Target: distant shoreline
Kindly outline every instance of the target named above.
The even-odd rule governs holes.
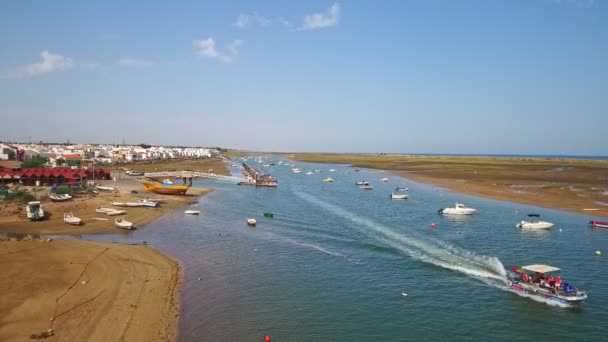
[[[463,194],[573,212],[592,217],[608,217],[608,160],[600,159],[581,159],[573,158],[473,156],[426,155],[354,154],[292,154],[288,157],[296,161],[325,163],[350,164],[356,167],[384,170],[415,181],[436,185]]]

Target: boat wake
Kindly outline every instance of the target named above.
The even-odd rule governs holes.
[[[276,235],[271,233],[267,233],[268,235],[272,235],[275,239],[286,242],[295,245],[302,247],[309,248],[321,253],[341,258],[343,258],[348,261],[356,264],[360,264],[359,260],[348,256],[341,253],[332,251],[318,245],[310,243],[297,241],[293,239],[286,237]]]
[[[396,231],[387,226],[356,214],[338,206],[326,202],[304,192],[294,192],[298,197],[310,203],[318,206],[336,215],[347,219],[354,223],[360,230],[386,245],[396,249],[405,254],[417,260],[462,273],[481,280],[485,283],[498,287],[507,288],[508,280],[506,276],[506,271],[499,259],[495,257],[479,255],[441,241],[425,241]]]

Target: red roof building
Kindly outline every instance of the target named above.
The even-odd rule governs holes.
[[[25,185],[35,185],[38,181],[40,185],[67,184],[76,184],[81,181],[86,181],[94,179],[99,180],[110,180],[110,170],[106,169],[98,169],[92,170],[64,168],[28,168],[20,170],[13,170],[4,168],[0,168],[0,184],[15,183],[21,183]]]

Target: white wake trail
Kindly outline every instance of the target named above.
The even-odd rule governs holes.
[[[355,214],[345,209],[317,198],[304,192],[294,192],[297,196],[310,203],[318,206],[338,216],[348,219],[365,232],[385,244],[397,249],[415,259],[482,279],[492,279],[495,286],[502,287],[507,284],[506,270],[498,258],[494,257],[479,255],[444,242],[431,242],[420,240],[396,231],[385,225]]]

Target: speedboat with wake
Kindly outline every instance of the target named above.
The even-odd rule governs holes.
[[[541,221],[540,219],[540,215],[538,214],[529,214],[529,220],[527,221],[522,220],[521,222],[516,225],[517,228],[532,229],[550,229],[554,224],[549,222]]]
[[[551,274],[560,270],[559,268],[547,265],[535,264],[520,267],[522,268],[515,267],[511,270],[518,275],[509,279],[509,284],[510,288],[516,291],[525,293],[531,296],[543,299],[544,300],[557,302],[570,305],[579,305],[588,298],[585,291],[580,291],[570,284],[562,281],[560,277],[555,277]],[[531,276],[527,271],[533,272]],[[545,277],[546,274],[550,274],[549,276]]]
[[[438,210],[439,215],[440,214],[457,215],[471,215],[475,213],[477,209],[470,208],[459,202],[457,202],[453,208],[442,208]]]

